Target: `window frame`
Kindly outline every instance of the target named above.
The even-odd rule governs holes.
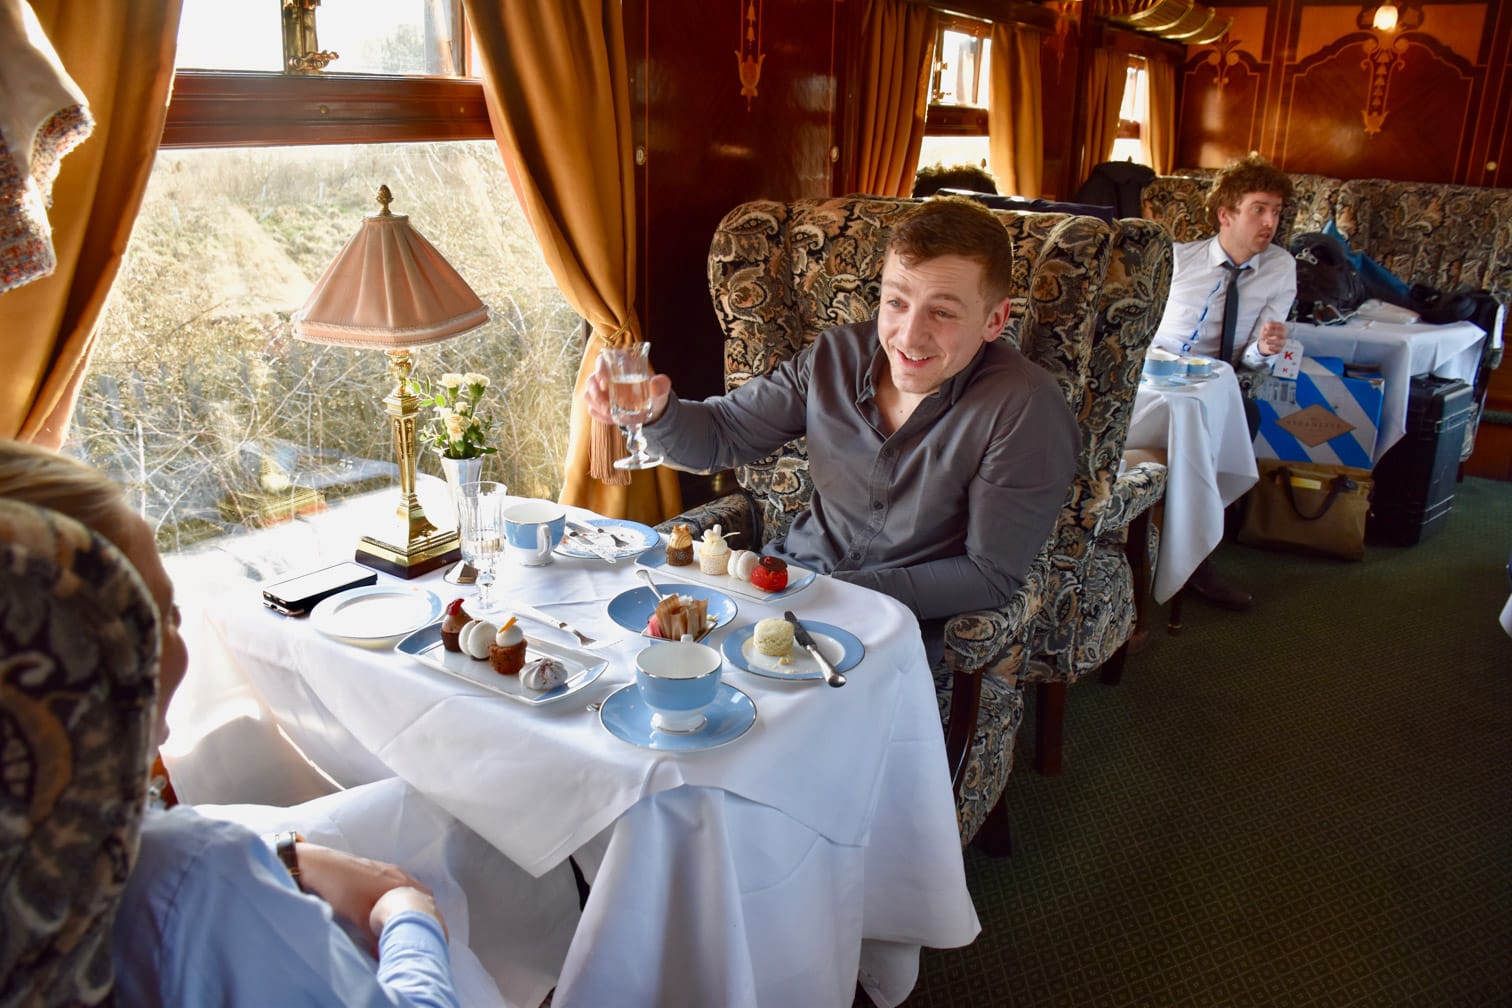
[[[960,104],[935,102],[934,98],[940,93],[940,81],[946,64],[940,58],[940,50],[947,31],[970,35],[980,40],[990,39],[993,24],[983,20],[941,12],[937,14],[931,54],[930,85],[930,99],[925,120],[925,134],[932,136],[988,136],[988,108]],[[990,71],[979,58],[976,64],[974,93],[980,89],[981,75]]]

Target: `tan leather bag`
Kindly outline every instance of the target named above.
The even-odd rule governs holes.
[[[1364,540],[1372,483],[1370,471],[1346,466],[1259,459],[1260,480],[1249,493],[1238,541],[1248,545],[1318,554],[1349,560],[1362,560],[1365,552]]]

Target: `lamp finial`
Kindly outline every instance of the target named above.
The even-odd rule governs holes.
[[[388,186],[386,185],[380,185],[375,198],[381,208],[378,216],[392,216],[389,207],[393,200],[392,194]]]

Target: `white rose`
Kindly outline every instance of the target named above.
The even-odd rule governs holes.
[[[445,422],[449,438],[456,440],[460,440],[463,436],[467,428],[467,421],[462,417],[454,414],[447,417]]]
[[[475,386],[481,388],[487,388],[490,383],[490,379],[486,376],[482,374],[474,372],[469,372],[462,376],[464,381],[468,386]]]
[[[441,375],[439,383],[446,388],[455,390],[463,384],[464,380],[461,374],[448,372]]]

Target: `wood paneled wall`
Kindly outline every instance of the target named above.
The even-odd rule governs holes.
[[[701,397],[723,391],[723,343],[706,284],[707,253],[714,228],[726,212],[743,201],[761,198],[785,200],[830,195],[833,150],[841,141],[839,66],[847,17],[859,4],[842,0],[626,0],[624,6],[631,75],[637,167],[639,232],[639,312],[657,369],[671,375],[679,395]],[[753,95],[743,94],[742,51],[761,58]]]
[[[1389,34],[1358,26],[1362,11],[1376,5],[1334,0],[1284,0],[1219,6],[1236,20],[1227,37],[1218,44],[1189,50],[1180,85],[1177,162],[1181,167],[1215,167],[1255,149],[1288,170],[1345,178],[1366,177],[1512,187],[1512,4],[1490,0],[1399,4],[1421,13],[1421,23]]]

